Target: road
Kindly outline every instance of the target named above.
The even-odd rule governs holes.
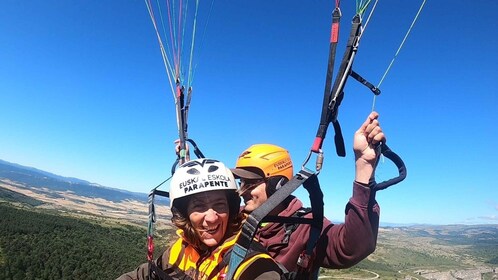
[[[346,277],[340,276],[319,276],[318,279],[342,279],[359,280],[368,280],[377,279],[379,278],[379,274],[375,273],[375,272],[363,269],[360,270],[373,274],[373,277],[365,278]]]

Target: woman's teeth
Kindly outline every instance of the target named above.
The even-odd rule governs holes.
[[[211,234],[212,234],[216,232],[218,228],[218,226],[217,226],[213,228],[209,228],[204,231],[208,233]]]

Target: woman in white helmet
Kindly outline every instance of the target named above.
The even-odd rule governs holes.
[[[237,192],[237,185],[231,171],[222,163],[216,160],[208,159],[198,159],[187,162],[177,169],[171,181],[170,188],[170,203],[172,214],[172,223],[178,228],[177,233],[180,238],[152,264],[152,279],[225,279],[228,258],[226,254],[234,245],[244,217],[239,213],[240,199]],[[238,268],[233,279],[280,279],[281,271],[278,266],[268,254],[257,251],[244,260]],[[149,279],[149,269],[148,264],[143,264],[135,270],[121,276],[118,280],[133,279]]]

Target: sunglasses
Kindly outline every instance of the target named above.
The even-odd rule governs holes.
[[[265,179],[256,179],[254,180],[240,180],[239,186],[240,186],[239,194],[241,195],[255,188],[263,183],[267,183]]]

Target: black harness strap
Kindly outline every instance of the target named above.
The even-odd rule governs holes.
[[[342,157],[346,155],[344,142],[340,125],[338,119],[338,110],[344,95],[344,88],[348,78],[350,75],[357,79],[363,84],[369,87],[376,95],[381,92],[365,79],[352,70],[352,65],[362,35],[361,18],[358,13],[353,17],[351,30],[335,81],[331,91],[329,86],[331,77],[330,64],[333,64],[335,59],[335,52],[329,52],[329,66],[327,70],[327,77],[321,117],[320,123],[315,140],[311,149],[312,152],[319,153],[328,128],[329,123],[332,123],[335,131],[335,144],[337,154]]]
[[[381,93],[380,89],[379,89],[365,79],[357,73],[355,71],[351,70],[350,76],[370,89],[375,95],[379,95]]]
[[[178,123],[179,141],[179,151],[176,159],[171,169],[171,175],[175,172],[177,165],[185,163],[187,155],[186,146],[186,142],[190,142],[193,146],[195,155],[199,158],[204,158],[204,156],[199,149],[197,145],[193,140],[188,138],[187,130],[188,128],[187,120],[188,116],[188,110],[189,110],[192,91],[191,87],[188,88],[187,95],[187,100],[185,103],[185,93],[184,95],[185,88],[179,84],[181,83],[177,78],[176,85],[176,91],[175,100],[177,119]]]
[[[148,261],[149,267],[149,277],[150,279],[171,280],[179,280],[177,279],[186,280],[193,280],[193,278],[189,276],[183,271],[180,269],[176,267],[170,267],[165,270],[163,270],[156,265],[153,261]]]
[[[377,191],[385,189],[402,181],[406,178],[407,172],[406,167],[402,159],[388,147],[385,143],[381,143],[380,150],[381,154],[383,155],[394,163],[398,169],[399,174],[397,177],[378,183],[375,182],[375,172],[372,176],[369,183],[370,188],[374,191]],[[379,161],[379,156],[375,165],[374,171]]]
[[[331,92],[330,91],[329,102],[327,108],[328,121],[333,123],[335,134],[335,139],[334,137],[337,155],[343,157],[346,155],[344,141],[338,118],[338,110],[344,95],[344,87],[352,65],[352,61],[358,45],[361,34],[361,25],[360,18],[358,15],[353,18],[351,30],[344,54]]]
[[[155,202],[155,195],[158,195],[169,198],[169,192],[156,189],[170,179],[168,178],[160,184],[153,189],[151,191],[148,196],[148,203],[149,211],[148,218],[147,241],[147,261],[153,261],[154,246],[153,239],[154,225],[156,221],[156,216],[154,200]]]
[[[309,192],[312,212],[313,217],[312,218],[313,221],[308,239],[306,250],[300,256],[297,263],[300,268],[298,272],[304,275],[308,275],[311,277],[308,279],[318,279],[319,270],[317,267],[315,271],[311,271],[311,267],[313,252],[314,248],[315,248],[321,233],[323,226],[324,211],[323,194],[320,188],[317,175],[316,174],[303,183],[304,188]]]
[[[304,214],[297,213],[292,216],[288,217],[276,216],[267,216],[262,220],[262,224],[268,222],[275,223],[284,224],[284,228],[285,232],[283,239],[280,243],[275,243],[268,245],[267,249],[270,251],[274,250],[278,250],[278,248],[283,248],[289,246],[290,237],[300,224],[312,224],[314,223],[313,219],[309,218],[303,218]],[[309,210],[306,214],[312,212],[310,207]]]
[[[359,44],[362,34],[362,24],[360,14],[356,14],[352,20],[352,26],[344,54],[333,86],[330,95],[325,94],[322,109],[322,116],[316,138],[310,152],[321,152],[321,146],[325,137],[329,122],[333,124],[335,135],[334,139],[335,141],[336,151],[339,156],[345,156],[345,147],[341,129],[338,119],[338,109],[344,97],[344,88],[349,75],[367,87],[377,96],[381,93],[380,89],[376,87],[356,72],[352,70],[352,66]],[[393,162],[398,168],[399,176],[378,184],[375,181],[372,176],[371,183],[375,190],[381,190],[398,183],[405,179],[406,175],[406,168],[404,163],[398,155],[391,150],[383,143],[381,146],[381,153]],[[329,52],[329,67],[327,73],[326,92],[328,88],[329,82],[330,63],[335,59],[330,56],[333,52]],[[320,170],[324,155],[320,154],[319,159],[317,159],[317,170]],[[304,166],[307,162],[310,156],[308,158],[303,165]]]
[[[175,99],[178,125],[179,139],[180,150],[178,154],[178,160],[180,165],[184,163],[186,159],[185,160],[186,154],[186,145],[185,147],[187,136],[187,121],[185,112],[184,91],[184,87],[180,85],[179,79],[177,79],[176,84],[176,101]]]
[[[312,208],[302,208],[296,212],[291,216],[294,217],[301,218],[297,221],[293,223],[284,223],[285,233],[284,237],[281,243],[286,245],[289,243],[290,237],[292,234],[302,222],[301,221],[303,216],[307,214],[312,212]]]
[[[333,76],[334,65],[336,53],[337,44],[339,39],[339,29],[341,14],[340,8],[337,5],[333,13],[333,17],[331,29],[331,33],[329,49],[329,57],[326,78],[321,118],[320,123],[312,149],[313,152],[318,153],[322,147],[323,141],[326,135],[328,124],[330,123],[330,119],[328,107],[329,102]]]
[[[188,142],[191,143],[194,150],[193,151],[197,158],[205,158],[204,154],[201,152],[196,143],[193,139],[184,139]],[[174,174],[175,170],[180,161],[180,155],[178,155],[178,156],[171,168],[171,174]]]
[[[313,145],[311,151],[316,153],[320,150],[328,128],[329,123],[333,122],[335,133],[335,141],[336,151],[339,156],[344,157],[345,155],[345,147],[340,125],[337,119],[339,105],[341,104],[344,93],[343,90],[347,77],[348,66],[351,60],[360,35],[360,24],[359,17],[354,17],[353,23],[349,38],[346,47],[332,90],[327,86],[332,78],[329,74],[330,70],[327,70],[327,75],[326,90],[323,102],[322,111],[322,116],[315,140]],[[335,58],[335,53],[329,52],[329,69],[331,63],[334,64]]]

